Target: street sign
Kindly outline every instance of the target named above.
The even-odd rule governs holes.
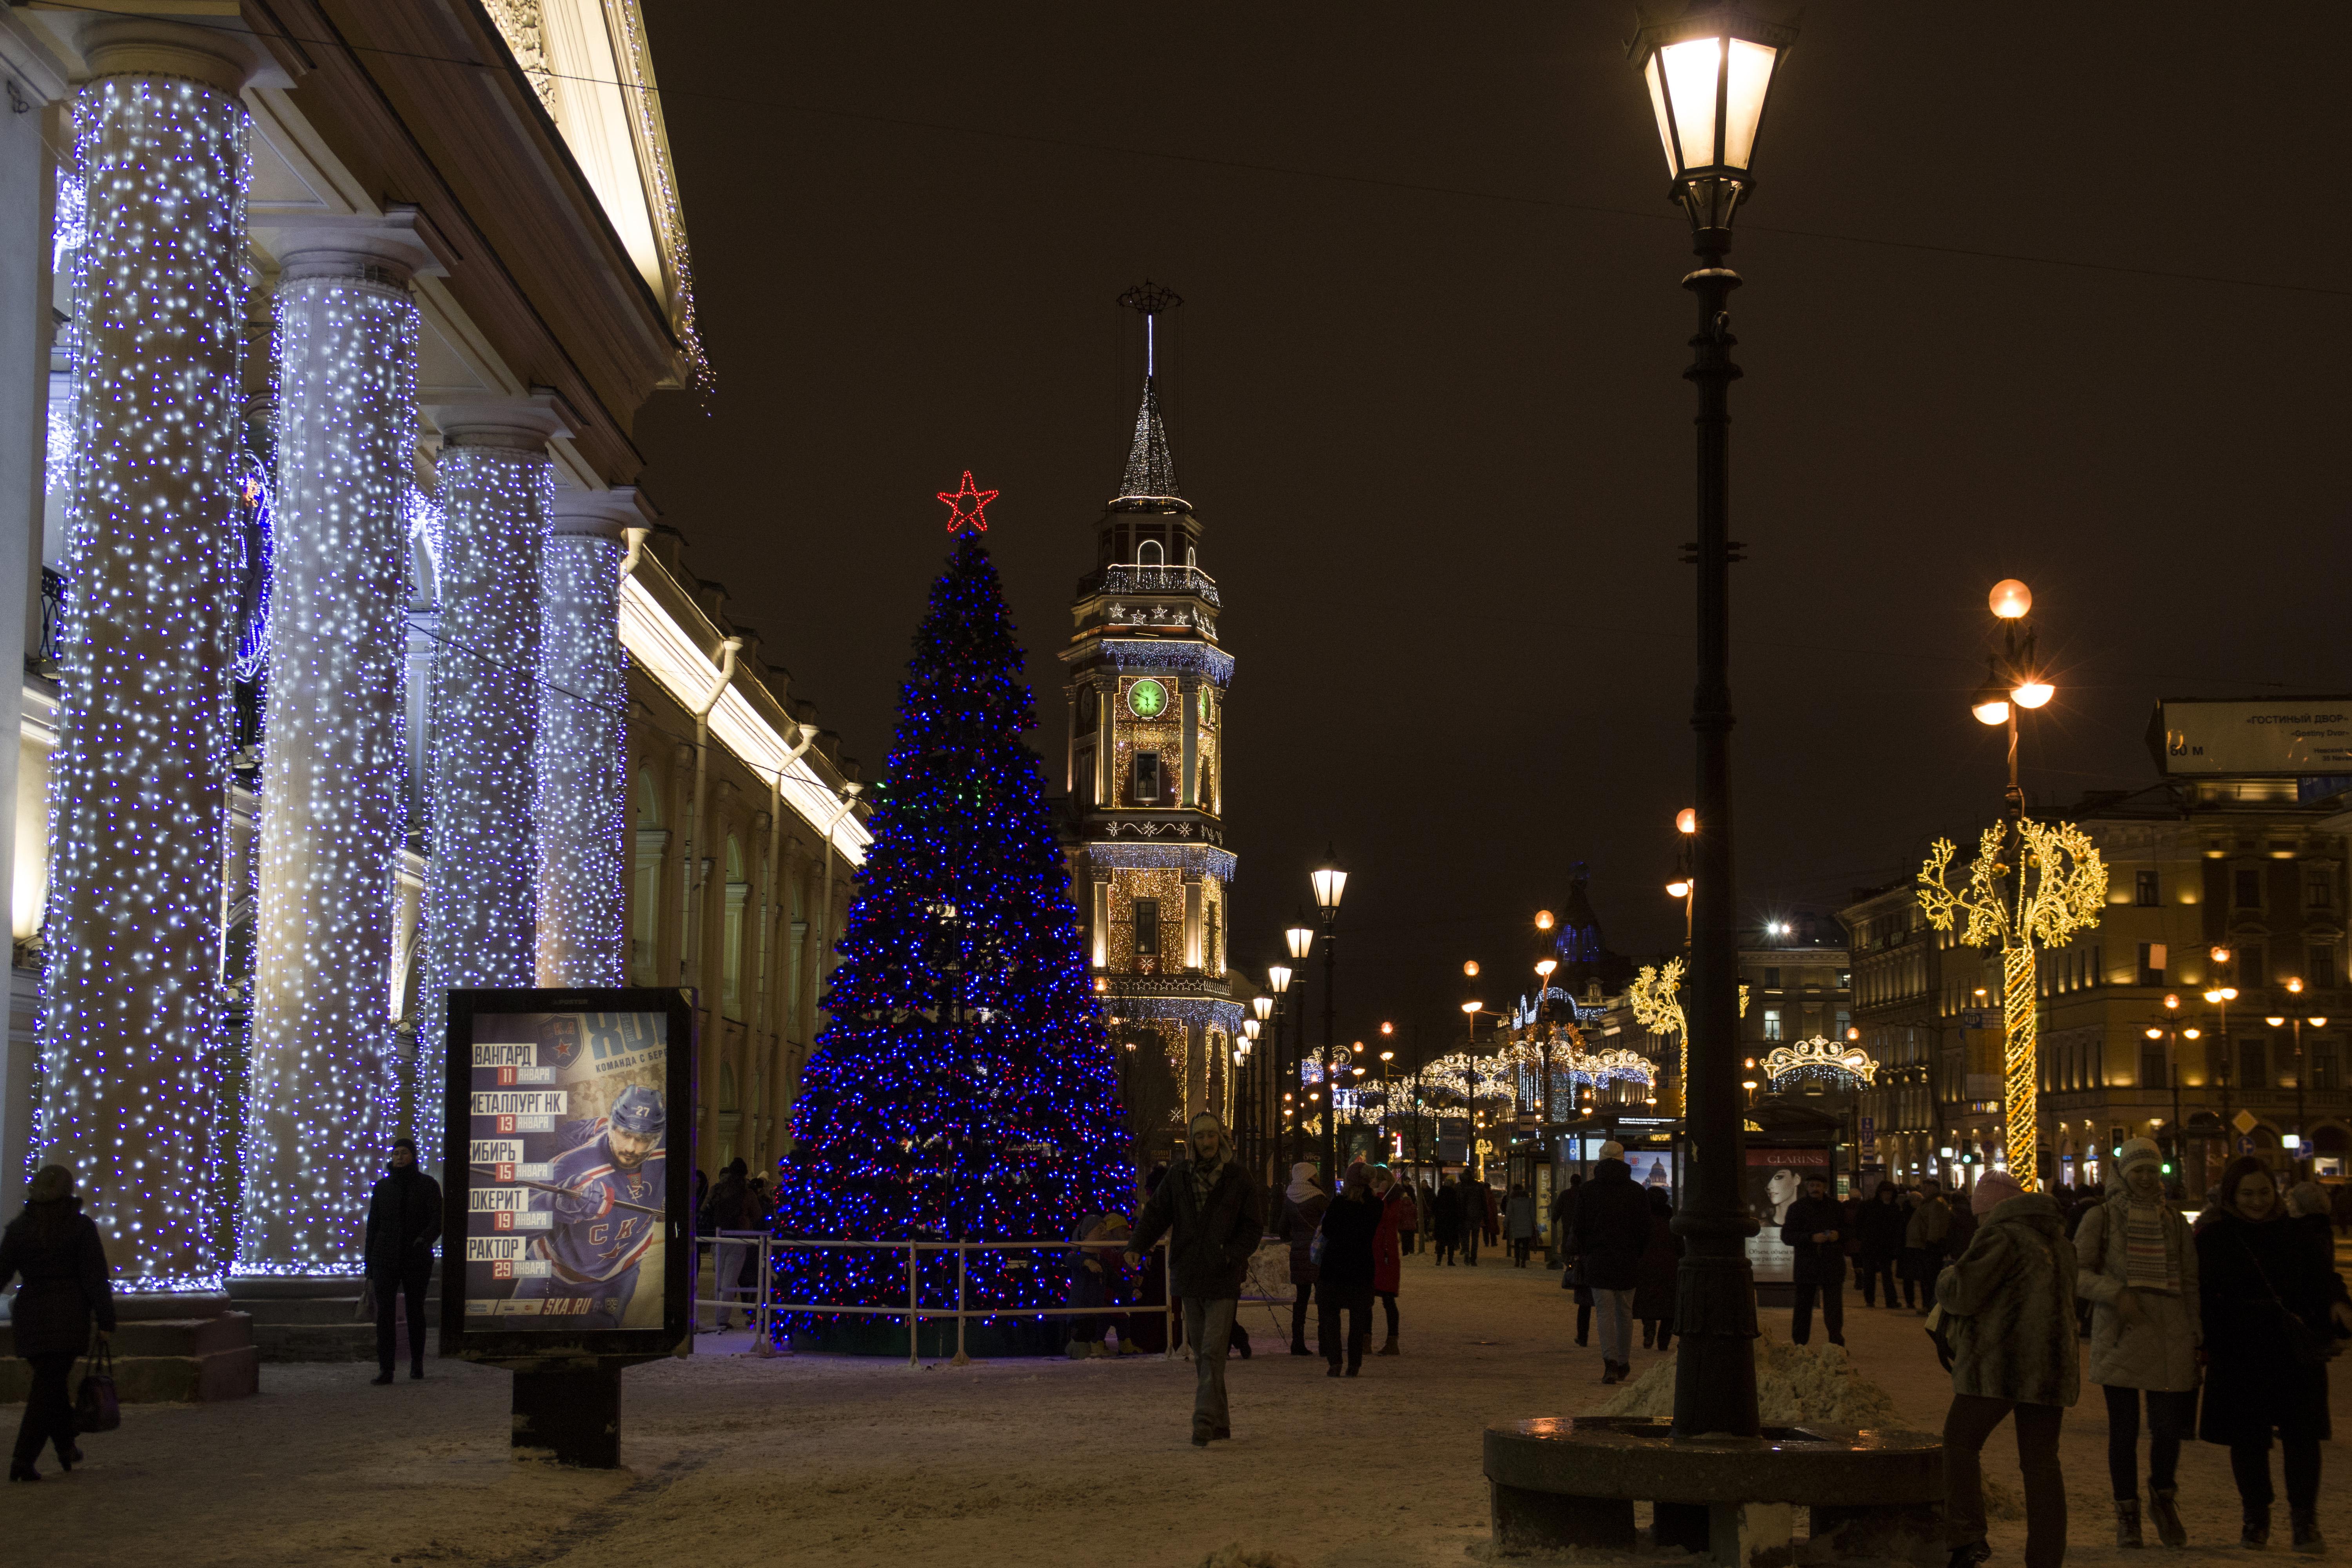
[[[2231,1120],[2231,1124],[2242,1134],[2250,1135],[2259,1124],[2258,1120],[2248,1110],[2241,1109]],[[2252,1145],[2248,1145],[2249,1152]]]

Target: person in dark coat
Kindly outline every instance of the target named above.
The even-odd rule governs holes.
[[[1383,1212],[1364,1173],[1352,1169],[1340,1196],[1325,1210],[1320,1226],[1322,1246],[1316,1289],[1321,1331],[1329,1376],[1342,1376],[1341,1311],[1346,1310],[1345,1375],[1357,1376],[1368,1344],[1375,1269],[1375,1244]]]
[[[102,1344],[117,1327],[108,1264],[94,1221],[83,1215],[70,1168],[52,1164],[39,1169],[29,1188],[26,1206],[0,1234],[0,1290],[16,1279],[23,1279],[13,1304],[12,1328],[16,1353],[32,1366],[32,1384],[12,1456],[9,1480],[39,1481],[37,1461],[44,1443],[52,1444],[60,1464],[68,1472],[82,1456],[75,1441],[74,1414],[67,1382],[73,1363],[91,1342],[93,1326]]]
[[[1577,1309],[1575,1342],[1580,1349],[1588,1344],[1593,1305],[1590,1287],[1580,1277],[1574,1238],[1576,1199],[1585,1178],[1580,1173],[1572,1174],[1554,1200],[1552,1211],[1553,1245],[1562,1260],[1562,1289],[1570,1291]]]
[[[1931,1177],[1921,1182],[1916,1198],[1906,1205],[1906,1232],[1900,1268],[1906,1308],[1915,1308],[1923,1317],[1933,1308],[1936,1281],[1946,1258],[1958,1254],[1954,1239],[1954,1209],[1944,1198],[1939,1182]]]
[[[1454,1266],[1461,1245],[1465,1223],[1463,1185],[1454,1178],[1442,1178],[1433,1201],[1434,1237],[1438,1266]]]
[[[1164,1234],[1169,1239],[1169,1283],[1182,1303],[1182,1330],[1197,1365],[1192,1439],[1196,1447],[1232,1436],[1223,1367],[1242,1284],[1259,1240],[1262,1207],[1257,1187],[1230,1153],[1230,1141],[1219,1118],[1204,1111],[1191,1121],[1189,1156],[1175,1163],[1144,1207],[1126,1258],[1130,1268],[1139,1268],[1141,1258]]]
[[[1465,1167],[1457,1183],[1462,1210],[1461,1230],[1463,1259],[1468,1266],[1477,1266],[1482,1239],[1491,1240],[1493,1215],[1493,1200],[1491,1192],[1483,1177],[1475,1177]]]
[[[711,1186],[705,1200],[703,1221],[697,1228],[701,1234],[713,1236],[749,1228],[753,1225],[747,1163],[739,1156],[723,1168],[719,1181]],[[726,1331],[731,1327],[730,1303],[746,1299],[740,1282],[747,1255],[756,1253],[756,1247],[745,1241],[722,1239],[714,1242],[715,1259],[713,1294],[720,1303],[715,1321],[716,1331]]]
[[[1791,1327],[1791,1342],[1801,1346],[1810,1341],[1815,1300],[1818,1296],[1830,1344],[1843,1345],[1841,1288],[1845,1272],[1844,1247],[1848,1220],[1843,1207],[1829,1196],[1827,1180],[1813,1175],[1803,1182],[1804,1195],[1790,1206],[1781,1231],[1781,1239],[1793,1252],[1794,1306]]]
[[[1289,1243],[1289,1279],[1297,1292],[1292,1310],[1291,1355],[1303,1356],[1310,1353],[1306,1342],[1306,1325],[1318,1273],[1311,1245],[1332,1199],[1314,1182],[1317,1167],[1313,1162],[1302,1161],[1291,1166],[1291,1180],[1282,1201],[1278,1231]],[[1318,1318],[1317,1354],[1323,1352]]]
[[[426,1318],[425,1294],[434,1263],[434,1245],[442,1232],[443,1197],[437,1183],[417,1167],[415,1142],[404,1137],[394,1141],[389,1170],[373,1189],[363,1243],[364,1268],[375,1301],[379,1375],[373,1383],[381,1385],[394,1382],[398,1297],[405,1294],[413,1381],[423,1379]]]
[[[1685,1244],[1669,1228],[1674,1211],[1667,1190],[1662,1187],[1644,1188],[1653,1220],[1649,1239],[1638,1263],[1633,1309],[1643,1328],[1642,1346],[1663,1352],[1670,1348],[1673,1336],[1672,1322],[1679,1265]]]
[[[1896,1266],[1904,1249],[1907,1218],[1897,1186],[1890,1180],[1882,1179],[1872,1196],[1858,1205],[1853,1216],[1859,1243],[1857,1279],[1865,1307],[1876,1307],[1879,1289],[1883,1285],[1885,1309],[1897,1306]]]
[[[2339,1331],[2352,1331],[2352,1310],[2343,1280],[2298,1221],[2285,1219],[2275,1182],[2257,1156],[2241,1156],[2225,1170],[2220,1202],[2200,1215],[2195,1237],[2207,1373],[2198,1434],[2204,1441],[2227,1446],[2242,1501],[2243,1545],[2266,1546],[2273,1496],[2269,1455],[2274,1431],[2281,1442],[2294,1546],[2315,1553],[2326,1548],[2315,1517],[2321,1474],[2320,1443],[2332,1438],[2326,1363],[2298,1355],[2297,1340],[2326,1347]]]
[[[1580,1285],[1592,1290],[1604,1358],[1603,1384],[1619,1383],[1630,1374],[1633,1295],[1641,1256],[1647,1248],[1653,1220],[1645,1191],[1634,1184],[1620,1143],[1604,1142],[1590,1179],[1579,1189],[1574,1224]]]

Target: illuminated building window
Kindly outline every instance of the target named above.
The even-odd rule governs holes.
[[[2168,944],[2159,942],[2138,944],[2137,977],[2137,984],[2143,986],[2160,986],[2166,984],[2165,974],[2168,955]]]
[[[2153,870],[2141,870],[2135,873],[2136,906],[2145,908],[2159,907],[2160,901],[2159,872]]]
[[[1780,1041],[1783,1037],[1781,1011],[1777,1008],[1767,1008],[1763,1015],[1763,1037],[1769,1041]]]
[[[1162,798],[1162,773],[1160,754],[1155,752],[1137,752],[1133,758],[1132,795],[1137,804],[1156,804]]]
[[[1133,905],[1133,919],[1135,951],[1139,956],[1156,955],[1160,952],[1159,901],[1153,899],[1137,899]]]

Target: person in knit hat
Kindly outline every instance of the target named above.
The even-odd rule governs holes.
[[[2077,1295],[2094,1304],[2088,1378],[2103,1388],[2108,1418],[2107,1450],[2118,1547],[2141,1547],[2137,1453],[2143,1401],[2149,1435],[2148,1513],[2163,1545],[2182,1546],[2188,1539],[2176,1502],[2177,1466],[2182,1439],[2194,1432],[2201,1337],[2198,1258],[2188,1224],[2164,1194],[2162,1156],[2154,1142],[2142,1136],[2123,1143],[2114,1163],[2117,1175],[2105,1198],[2084,1213],[2075,1237]]]
[[[1959,1258],[1938,1276],[1934,1292],[1941,1316],[1935,1323],[1951,1346],[1954,1396],[1944,1427],[1947,1530],[1951,1568],[1973,1568],[1989,1558],[1981,1472],[1981,1447],[2002,1419],[2013,1417],[2024,1484],[2027,1521],[2025,1568],[2059,1568],[2065,1557],[2066,1499],[2058,1445],[2063,1413],[2079,1396],[2080,1359],[2075,1314],[2077,1258],[2058,1205],[2045,1194],[2028,1193],[2005,1171],[1981,1174],[1970,1194],[1970,1210],[1982,1221]]]

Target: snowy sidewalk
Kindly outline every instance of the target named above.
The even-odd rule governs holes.
[[[268,1365],[258,1398],[218,1406],[127,1407],[121,1430],[84,1439],[89,1461],[73,1475],[0,1493],[10,1560],[68,1566],[154,1560],[184,1568],[219,1563],[739,1565],[787,1563],[909,1568],[1011,1568],[1021,1565],[1194,1568],[1229,1543],[1316,1568],[1450,1568],[1484,1558],[1488,1520],[1478,1435],[1488,1420],[1594,1409],[1607,1397],[1597,1352],[1572,1345],[1573,1307],[1554,1273],[1500,1263],[1434,1270],[1424,1253],[1404,1262],[1402,1356],[1368,1360],[1360,1379],[1327,1379],[1319,1359],[1289,1357],[1265,1309],[1245,1310],[1258,1355],[1229,1369],[1235,1440],[1197,1451],[1188,1443],[1192,1365],[1159,1358],[980,1363],[965,1369],[882,1359],[741,1357],[742,1333],[705,1340],[700,1355],[626,1373],[623,1472],[570,1472],[508,1457],[509,1374],[434,1361],[425,1383],[370,1387],[371,1366]],[[2088,1387],[2066,1424],[2063,1454],[2073,1507],[2071,1563],[2125,1568],[2243,1560],[2224,1451],[2192,1443],[2184,1457],[2182,1499],[2194,1544],[2181,1554],[2113,1550],[2098,1394]],[[1886,1388],[1905,1426],[1937,1430],[1949,1390],[1914,1315],[1850,1308],[1847,1338],[1863,1370]],[[2351,1456],[2331,1444],[2322,1521],[2340,1556],[2352,1552]],[[2004,1431],[1988,1450],[1987,1474],[2016,1489],[2015,1450]],[[2021,1524],[1995,1525],[1996,1563],[2018,1558]],[[2338,1369],[2335,1394],[2339,1423],[2351,1417]],[[1788,1313],[1767,1311],[1767,1329],[1785,1338]],[[21,1407],[0,1407],[10,1433]],[[1636,1349],[1637,1374],[1656,1359]]]

